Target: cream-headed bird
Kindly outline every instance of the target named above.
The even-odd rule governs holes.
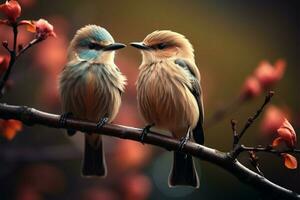
[[[126,79],[121,73],[119,69],[114,62],[115,51],[126,46],[120,43],[115,43],[114,39],[107,30],[99,26],[93,25],[88,25],[79,29],[70,44],[68,52],[68,61],[60,76],[59,85],[63,109],[65,113],[61,118],[61,124],[65,123],[65,118],[71,113],[74,118],[98,122],[98,128],[107,122],[111,122],[117,115],[121,102],[121,95],[124,90]],[[85,133],[85,145],[82,172],[82,176],[106,176],[106,166],[104,157],[102,139],[100,134]],[[69,130],[68,132],[71,136],[75,132]]]
[[[192,157],[179,151],[183,148],[184,143],[189,139],[192,133],[195,141],[200,144],[204,144],[204,135],[202,126],[204,118],[202,91],[200,83],[200,73],[195,63],[193,47],[186,37],[178,33],[167,30],[161,31],[155,31],[147,36],[142,42],[135,42],[130,44],[142,51],[142,63],[139,67],[140,71],[137,83],[137,89],[138,107],[140,112],[147,123],[151,125],[146,126],[141,137],[141,141],[149,130],[149,128],[153,125],[158,128],[169,130],[175,138],[181,140],[181,144],[178,151],[174,152],[174,157],[173,166],[169,178],[169,186],[186,185],[195,187],[199,187],[199,180]]]

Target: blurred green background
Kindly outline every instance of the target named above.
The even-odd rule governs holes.
[[[55,0],[22,0],[22,19],[35,19],[44,18],[54,25],[58,39],[50,39],[43,44],[36,46],[20,59],[13,70],[12,79],[14,83],[13,87],[1,101],[11,104],[31,106],[46,111],[60,113],[60,104],[57,95],[57,75],[63,67],[67,45],[77,29],[87,24],[95,24],[105,27],[114,37],[116,41],[127,44],[133,41],[142,41],[147,34],[155,30],[169,29],[184,34],[194,46],[197,64],[201,73],[204,92],[205,115],[207,120],[221,105],[226,105],[236,98],[246,77],[250,75],[261,60],[267,59],[272,63],[279,58],[285,59],[288,65],[285,75],[275,88],[276,95],[272,101],[276,106],[288,108],[294,127],[299,131],[300,107],[299,83],[300,71],[300,25],[298,1],[266,0],[262,1],[222,0],[167,0],[137,1],[67,0],[63,1]],[[201,175],[201,189],[180,188],[168,189],[167,178],[171,165],[172,153],[162,151],[155,147],[144,147],[136,142],[126,143],[114,138],[105,137],[106,153],[109,173],[107,179],[83,179],[80,175],[80,166],[82,139],[78,134],[69,140],[62,131],[39,126],[26,127],[11,142],[0,137],[0,199],[34,200],[39,199],[86,199],[90,200],[135,199],[259,199],[259,193],[241,183],[232,175],[209,163],[197,161],[198,170]],[[129,46],[116,54],[116,61],[121,70],[129,79],[121,110],[115,123],[143,128],[143,122],[136,109],[135,83],[141,58],[140,52]],[[251,101],[246,102],[236,111],[206,130],[206,146],[229,152],[232,142],[230,119],[237,119],[239,129],[250,115],[254,113],[263,100],[263,95]],[[270,155],[261,155],[260,160],[261,168],[267,178],[290,189],[300,192],[300,170],[289,170],[284,167],[281,159]],[[260,144],[260,120],[258,120],[245,136],[243,143],[250,145]],[[0,36],[2,40],[11,34],[6,28],[0,27]],[[241,161],[251,168],[246,157],[241,157]],[[24,42],[30,39],[24,37]]]

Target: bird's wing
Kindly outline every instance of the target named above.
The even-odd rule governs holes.
[[[95,65],[99,66],[94,69],[99,70],[101,69],[101,74],[103,79],[104,79],[111,84],[110,85],[117,89],[120,93],[121,96],[124,92],[125,87],[126,83],[126,77],[124,76],[116,65],[111,65],[99,63],[95,63],[92,65]]]
[[[74,59],[70,59],[62,69],[63,72],[66,68],[74,66],[76,66],[83,63],[87,63],[87,61],[83,59],[81,59],[76,55],[78,54],[75,54]]]
[[[202,90],[200,82],[200,74],[195,64],[189,62],[183,59],[176,59],[174,63],[178,65],[181,67],[186,70],[190,73],[192,88],[190,88],[190,90],[197,102],[199,110],[199,118],[196,126],[194,130],[193,129],[193,134],[194,138],[197,143],[202,144],[204,143],[203,120],[204,122],[204,110],[203,103]]]

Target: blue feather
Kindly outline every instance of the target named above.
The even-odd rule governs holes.
[[[107,42],[114,43],[114,39],[113,38],[107,30],[101,27],[97,26],[91,26],[91,27],[87,32],[87,37],[83,38],[79,41],[79,47],[87,47],[90,43],[94,41],[101,42]],[[78,54],[81,59],[87,60],[91,60],[97,58],[102,53],[99,51],[97,51],[93,49],[82,49],[81,51],[80,49]]]
[[[91,37],[95,39],[97,41],[109,41],[113,42],[114,40],[113,38],[107,30],[101,27],[96,27],[98,28],[93,28],[91,31]]]
[[[81,50],[78,55],[79,55],[80,58],[86,60],[90,60],[94,59],[98,57],[100,52],[95,50],[88,50],[84,49],[86,50]]]

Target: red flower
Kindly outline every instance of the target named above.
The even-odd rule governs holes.
[[[20,17],[21,13],[21,7],[17,1],[15,0],[9,0],[11,1],[6,1],[6,2],[0,5],[0,12],[4,14],[11,22],[16,22],[17,18]]]
[[[17,132],[21,131],[22,129],[22,123],[20,121],[14,120],[0,120],[0,134],[2,134],[6,139],[11,140],[16,136]]]
[[[297,167],[297,159],[293,156],[289,154],[285,153],[281,154],[281,155],[284,160],[285,167],[287,167],[289,169],[296,169]]]
[[[272,146],[275,147],[276,147],[282,143],[285,143],[288,147],[293,148],[295,147],[297,140],[296,133],[294,129],[287,119],[284,120],[284,121],[278,130],[277,129],[278,136],[273,142]]]
[[[288,117],[286,113],[279,108],[273,105],[269,105],[271,106],[268,106],[263,117],[260,129],[263,134],[266,135],[270,135],[276,133],[277,129],[282,125],[286,117]]]
[[[9,56],[5,55],[6,56],[0,56],[0,76],[7,70],[9,63]]]
[[[244,83],[244,84],[241,91],[241,98],[244,99],[244,100],[253,98],[261,94],[262,90],[262,89],[258,81],[255,77],[251,76],[249,77],[248,77]]]
[[[286,66],[286,62],[284,60],[280,59],[276,61],[276,62],[273,67],[269,62],[265,61],[262,61],[258,66],[252,75],[247,78],[244,84],[241,92],[241,96],[242,100],[247,100],[255,97],[259,95],[265,90],[271,87],[281,79],[285,71]]]
[[[31,32],[36,33],[36,38],[43,40],[50,36],[56,37],[56,35],[54,31],[53,25],[50,24],[47,20],[43,19],[39,19],[38,21],[33,21],[30,23],[27,22],[29,21],[25,21],[24,24],[27,24],[27,30]]]
[[[258,80],[263,88],[268,88],[272,86],[279,81],[282,77],[285,71],[286,66],[286,62],[285,61],[280,59],[281,60],[277,60],[273,67],[269,62],[265,61],[262,61],[257,68],[254,73],[255,76]]]

